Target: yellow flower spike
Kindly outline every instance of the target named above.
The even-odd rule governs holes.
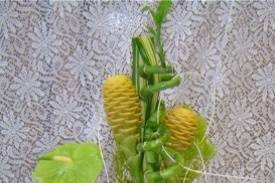
[[[170,138],[168,142],[168,145],[176,149],[177,150],[181,151],[183,150],[192,144],[194,140],[198,130],[198,121],[199,117],[197,113],[188,108],[179,106],[172,109],[168,111],[165,117],[164,121],[170,132]]]
[[[130,79],[127,75],[116,75],[111,77],[104,81],[103,86],[103,94],[105,111],[108,119],[108,123],[111,125],[114,134],[121,133],[128,135],[136,134],[139,126],[142,120],[141,108],[138,95],[135,88]]]

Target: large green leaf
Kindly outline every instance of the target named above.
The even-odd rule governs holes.
[[[94,182],[101,171],[103,164],[101,153],[99,147],[95,144],[90,143],[80,144],[75,144],[71,143],[58,146],[56,149],[40,157],[33,173],[33,177],[37,180],[42,183],[90,183]]]

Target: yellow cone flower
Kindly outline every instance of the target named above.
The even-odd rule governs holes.
[[[109,78],[104,82],[103,87],[103,94],[105,111],[107,115],[108,121],[112,128],[114,133],[122,133],[130,135],[137,133],[138,128],[140,123],[142,122],[141,118],[141,108],[138,95],[132,82],[127,75],[117,75]]]
[[[168,145],[178,150],[184,150],[184,149],[192,144],[195,137],[197,133],[198,127],[198,114],[190,109],[189,108],[181,107],[176,107],[168,111],[165,117],[165,124],[168,128],[170,132],[170,139],[168,143]]]

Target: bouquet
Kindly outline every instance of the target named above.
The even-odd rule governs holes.
[[[177,76],[173,67],[167,63],[161,37],[161,28],[167,14],[171,5],[171,1],[161,1],[155,11],[147,6],[142,10],[150,12],[153,22],[153,26],[148,27],[148,35],[142,35],[132,38],[132,73],[131,77],[126,75],[117,75],[109,77],[103,84],[103,92],[104,104],[107,118],[112,130],[116,144],[116,153],[114,158],[117,182],[122,183],[185,183],[192,182],[200,173],[200,169],[204,168],[205,164],[215,153],[215,149],[207,137],[206,132],[207,124],[205,118],[189,106],[177,106],[167,110],[164,103],[159,97],[160,92],[168,88],[173,88],[180,84],[181,78]]]
[[[151,15],[153,22],[153,26],[148,27],[148,34],[139,36],[132,38],[132,75],[130,76],[123,74],[111,76],[103,83],[103,97],[105,110],[108,122],[112,129],[116,146],[114,157],[115,171],[117,183],[188,183],[193,181],[202,171],[205,167],[206,162],[215,155],[215,149],[213,145],[209,140],[206,133],[207,125],[205,118],[189,106],[185,105],[175,107],[167,109],[164,102],[159,97],[161,91],[178,86],[182,79],[177,75],[173,66],[168,63],[165,54],[161,37],[161,28],[167,14],[171,6],[171,1],[164,0],[159,3],[158,7],[154,10],[147,6],[143,7],[143,11],[148,11]],[[59,146],[53,151],[39,157],[39,160],[33,173],[34,178],[40,182],[45,183],[89,183],[94,182],[100,173],[104,163],[100,146],[93,143],[84,143],[80,144],[70,143]]]

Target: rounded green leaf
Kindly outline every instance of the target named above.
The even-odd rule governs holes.
[[[40,157],[33,173],[33,177],[37,180],[42,183],[91,183],[95,181],[97,177],[100,173],[103,165],[101,154],[99,147],[95,144],[90,143],[80,144],[75,144],[66,144],[56,147],[56,149]]]

